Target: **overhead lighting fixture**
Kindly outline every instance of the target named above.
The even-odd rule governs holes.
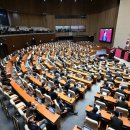
[[[78,0],[74,0],[75,4],[77,1]]]
[[[59,1],[62,2],[62,0]]]
[[[46,2],[46,0],[43,1]]]

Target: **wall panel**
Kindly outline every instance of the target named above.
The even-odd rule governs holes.
[[[49,42],[55,39],[55,34],[53,33],[51,34],[31,34],[17,35],[4,36],[3,39],[4,37],[5,41],[4,43],[7,45],[8,51],[9,54],[16,50],[27,47],[28,45],[25,43],[29,42],[27,43],[31,44],[31,41],[34,36],[39,45],[39,41],[42,40],[42,42]]]

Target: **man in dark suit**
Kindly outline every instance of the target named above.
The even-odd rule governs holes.
[[[48,92],[47,91],[44,87],[44,83],[42,83],[42,86],[39,86],[39,89],[43,95],[44,94]]]
[[[76,84],[74,84],[74,86],[70,88],[71,90],[75,92],[76,95],[81,95],[80,91],[77,87],[76,89]]]
[[[128,104],[125,100],[125,97],[122,97],[122,100],[117,102],[117,106],[120,107],[127,109],[128,109]]]
[[[51,88],[51,92],[50,90],[49,95],[53,101],[54,100],[57,99],[58,96],[57,93],[54,92],[54,88]]]
[[[107,85],[109,84],[106,84],[101,88],[109,90],[111,93],[111,88]]]
[[[115,110],[114,115],[115,116],[111,117],[110,124],[109,126],[116,130],[122,130],[123,121],[122,120],[118,118],[119,114],[119,113],[120,112],[116,111]]]
[[[69,88],[70,90],[70,80],[68,80],[64,86],[64,89],[67,93]]]
[[[116,72],[115,75],[115,77],[119,77],[123,78],[122,74],[121,74],[118,72]],[[116,70],[115,69],[115,71],[116,71]]]
[[[122,85],[121,89],[119,89],[115,92],[118,92],[125,95],[127,94],[124,92],[124,87]]]
[[[58,85],[59,83],[58,76],[55,76],[54,80],[53,80],[55,85]]]
[[[101,114],[97,114],[98,108],[96,107],[94,107],[92,111],[87,113],[88,117],[99,122],[101,119]]]

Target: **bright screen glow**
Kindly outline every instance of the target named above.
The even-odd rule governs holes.
[[[110,43],[112,40],[112,35],[113,29],[100,29],[100,35],[99,40],[102,42],[106,42]]]

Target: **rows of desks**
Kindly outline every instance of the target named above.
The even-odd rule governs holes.
[[[112,102],[110,103],[116,104],[117,101],[118,100],[111,96],[104,96],[104,100],[108,101],[106,102]],[[95,98],[99,98],[99,100],[102,95],[99,93],[98,92],[95,96]],[[130,107],[130,101],[126,101],[128,102],[128,106]]]
[[[59,115],[55,113],[50,112],[46,107],[44,104],[41,104],[36,101],[34,97],[29,95],[26,91],[27,90],[24,90],[17,84],[15,80],[13,80],[10,76],[10,81],[11,79],[10,83],[11,85],[18,94],[27,102],[33,102],[36,106],[37,111],[47,119],[54,125],[56,125],[57,129],[59,129],[60,125],[60,115]],[[12,61],[13,60],[13,62],[15,62],[17,56],[15,56],[15,58],[14,56],[12,60],[11,58],[11,61],[8,61],[7,65],[6,63],[6,72],[8,75],[8,73],[12,74]],[[22,68],[25,73],[26,71],[25,72],[26,68],[24,65],[24,61],[23,63],[22,61],[23,65],[21,65],[21,69]]]
[[[33,96],[31,96],[17,84],[15,80],[12,79],[10,83],[12,86],[23,99],[27,102],[33,102],[36,106],[37,111],[39,111],[43,116],[44,117],[50,121],[54,124],[58,125],[57,126],[58,128],[60,124],[59,123],[60,115],[59,115],[55,113],[50,112],[46,107],[44,104],[41,104],[37,102]]]
[[[102,116],[102,118],[108,121],[110,121],[110,119],[112,115],[112,114],[104,110],[101,110],[100,112]],[[123,126],[130,128],[130,120],[127,119],[129,118],[123,117],[119,118],[123,121]],[[88,112],[92,111],[93,107],[91,106],[87,106],[86,108],[86,112]]]

